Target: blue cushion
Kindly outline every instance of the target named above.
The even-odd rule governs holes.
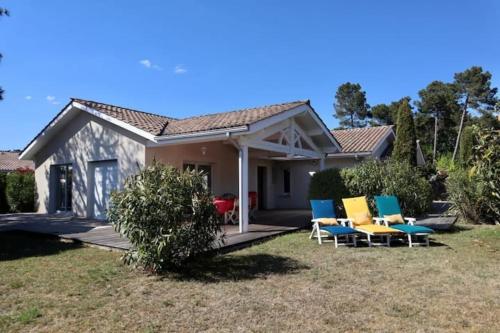
[[[336,217],[334,208],[334,204],[333,200],[310,200],[311,208],[312,206],[312,211],[313,219],[322,218],[334,218]]]
[[[390,227],[401,231],[407,234],[415,234],[420,233],[425,234],[432,233],[435,231],[427,227],[403,224],[393,224],[395,225],[390,225]]]
[[[354,234],[359,232],[354,229],[349,227],[339,226],[322,226],[324,227],[320,227],[320,230],[326,231],[333,235],[337,235]]]
[[[387,195],[383,195],[381,196],[375,196],[375,201],[377,208],[379,216],[383,218],[385,214],[386,215],[402,214],[399,203],[397,197],[392,195],[388,196]]]

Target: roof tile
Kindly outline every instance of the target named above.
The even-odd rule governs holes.
[[[0,172],[14,171],[20,168],[28,168],[34,170],[34,162],[27,160],[19,160],[20,151],[0,151]]]
[[[381,126],[360,128],[340,130],[332,130],[331,132],[340,145],[343,153],[348,153],[371,152],[375,149],[378,143],[391,131],[393,126],[389,125],[390,126]]]

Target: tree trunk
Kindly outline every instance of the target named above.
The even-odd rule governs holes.
[[[434,138],[433,155],[433,163],[436,163],[436,159],[437,143],[438,124],[438,120],[437,115],[435,115],[434,120],[435,120],[434,129]]]
[[[462,115],[456,142],[452,158],[452,161],[456,161],[455,160],[459,145],[461,134],[463,127],[464,119],[467,112],[468,101],[469,99],[469,95],[467,94],[464,104],[464,107]]]

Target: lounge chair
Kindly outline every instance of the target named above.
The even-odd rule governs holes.
[[[349,220],[345,219],[337,219],[335,213],[333,200],[310,200],[313,218],[311,221],[313,224],[313,229],[310,235],[310,239],[317,237],[319,244],[322,244],[322,237],[327,237],[334,236],[335,249],[339,246],[338,238],[340,236],[345,237],[345,242],[341,243],[344,245],[352,245],[356,246],[356,239],[358,232],[352,228],[347,226]],[[349,242],[349,237],[352,237],[352,242]]]
[[[383,218],[372,217],[368,207],[367,201],[365,196],[360,196],[362,197],[347,198],[342,199],[347,217],[350,221],[354,229],[366,235],[370,247],[373,245],[385,245],[390,246],[390,240],[392,236],[400,234],[399,230],[382,225],[383,223]],[[373,243],[371,238],[375,236],[382,237],[386,237],[386,241],[385,244],[381,242],[379,243]]]
[[[375,196],[375,200],[379,216],[379,217],[384,219],[384,224],[400,231],[407,235],[409,247],[416,245],[424,245],[429,246],[429,235],[434,232],[432,229],[422,226],[415,225],[416,219],[411,217],[403,217],[401,209],[398,200],[396,196]],[[424,238],[426,242],[419,242],[413,241],[412,236],[416,241],[420,237]]]

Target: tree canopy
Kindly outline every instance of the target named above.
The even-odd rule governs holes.
[[[338,119],[340,126],[349,128],[362,127],[366,126],[366,119],[369,114],[369,105],[367,104],[366,95],[359,84],[347,82],[338,87],[335,97],[335,105],[334,103],[335,112],[334,117]]]

